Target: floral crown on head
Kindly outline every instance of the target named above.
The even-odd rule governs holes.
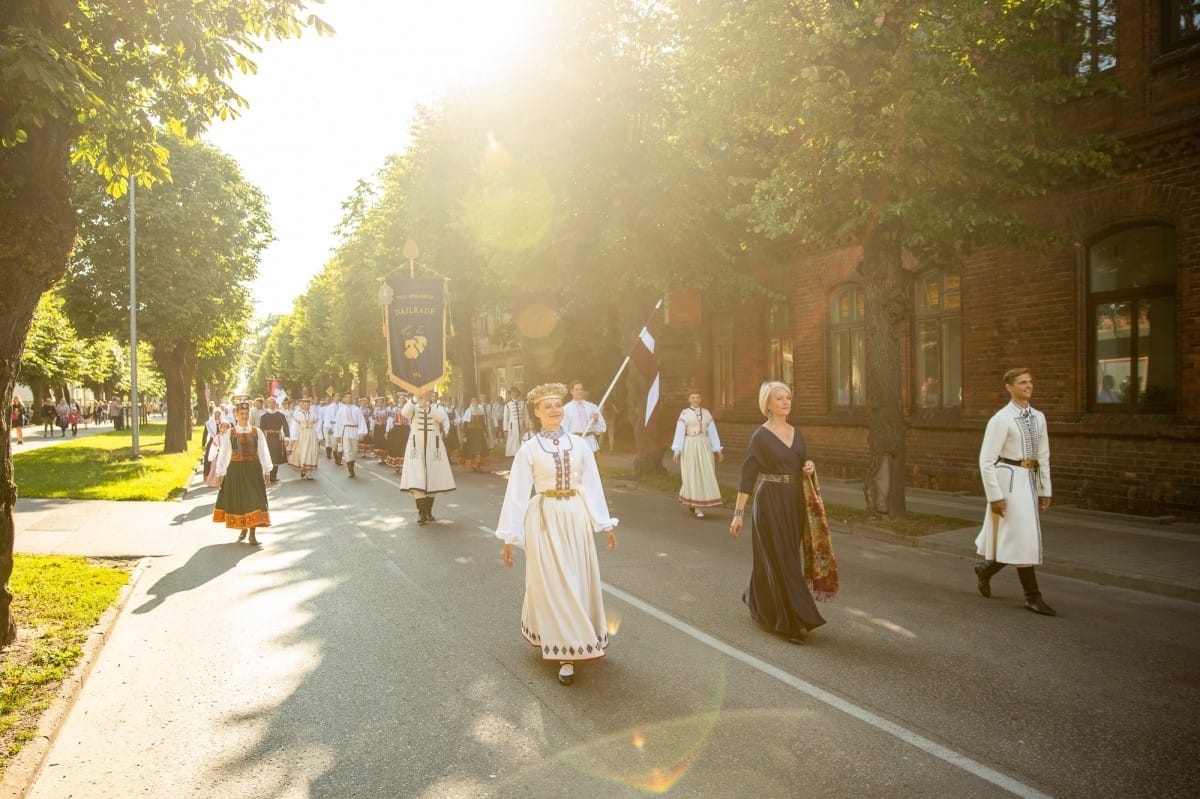
[[[552,397],[565,398],[569,393],[566,387],[563,383],[553,382],[555,383],[545,383],[538,386],[529,391],[526,397],[527,401],[535,406],[544,399]]]

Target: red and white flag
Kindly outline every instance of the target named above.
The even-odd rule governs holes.
[[[660,319],[659,312],[663,300],[659,300],[646,323],[635,340],[629,356],[634,367],[641,376],[647,388],[645,407],[644,425],[652,440],[657,436],[657,415],[660,398],[660,367],[657,349],[658,328]]]

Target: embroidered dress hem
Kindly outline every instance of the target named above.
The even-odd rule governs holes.
[[[254,527],[271,527],[269,512],[256,510],[245,514],[232,514],[216,508],[213,513],[213,523],[224,523],[228,529],[244,529]]]
[[[287,465],[291,468],[300,471],[315,471],[319,468],[317,463],[307,464],[298,464],[289,461]]]
[[[722,506],[724,503],[723,499],[708,499],[704,500],[687,498],[681,494],[679,497],[681,504],[687,507],[696,507],[705,508]]]
[[[580,663],[596,661],[606,657],[606,649],[609,643],[607,637],[603,640],[586,646],[568,647],[564,645],[549,645],[535,640],[534,634],[523,628],[521,633],[522,637],[527,643],[541,651],[543,659],[547,661]]]

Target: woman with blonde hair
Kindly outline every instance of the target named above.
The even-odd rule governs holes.
[[[508,568],[513,566],[513,547],[520,546],[526,550],[525,593],[521,618],[521,633],[527,642],[541,650],[543,660],[559,662],[558,681],[565,686],[572,682],[576,663],[604,658],[608,635],[594,533],[604,531],[610,551],[618,548],[615,530],[618,520],[610,515],[593,451],[585,439],[567,434],[563,427],[563,400],[568,392],[562,383],[548,383],[532,389],[527,396],[542,429],[522,444],[515,455],[495,535],[504,541],[503,562]]]
[[[759,405],[766,420],[751,437],[743,465],[730,533],[736,539],[742,529],[747,503],[752,493],[754,497],[751,519],[753,558],[751,577],[742,597],[752,617],[761,627],[801,645],[807,632],[825,623],[813,600],[831,601],[837,593],[837,573],[813,462],[807,458],[804,436],[787,421],[792,401],[792,390],[784,383],[769,380],[760,388]]]

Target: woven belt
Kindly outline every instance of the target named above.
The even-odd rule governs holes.
[[[569,489],[553,489],[539,492],[541,496],[550,498],[563,499],[572,497],[579,494],[579,490],[574,488]]]
[[[1032,470],[1038,469],[1040,463],[1034,459],[1017,460],[1001,457],[997,461],[1007,464],[1021,467]]]
[[[795,479],[793,475],[789,474],[760,474],[761,479],[766,482],[785,483],[792,483]]]

